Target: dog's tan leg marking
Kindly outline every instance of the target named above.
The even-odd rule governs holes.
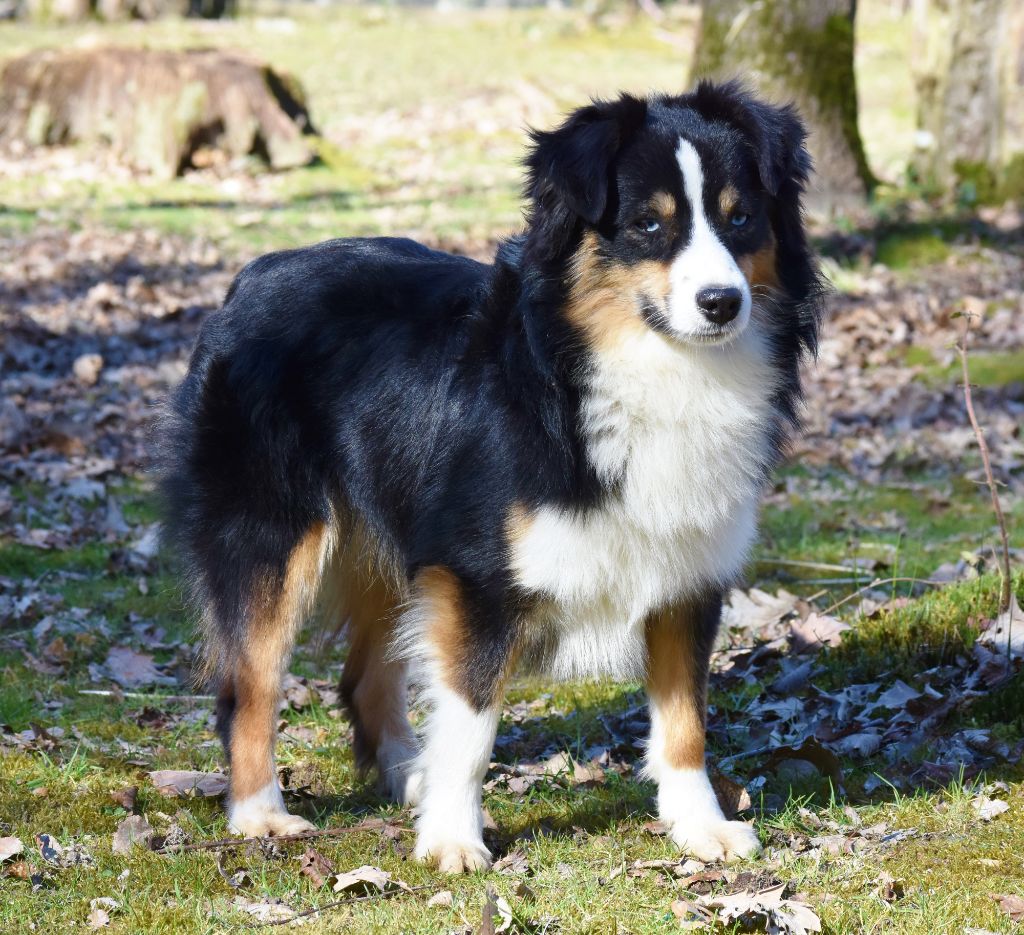
[[[353,723],[357,766],[363,774],[375,766],[378,772],[378,786],[384,795],[402,804],[415,804],[418,782],[412,764],[417,754],[417,743],[407,716],[406,662],[388,657],[400,600],[394,587],[355,554],[341,570],[341,603],[347,616],[350,644],[341,682],[341,691]]]
[[[646,773],[658,783],[659,817],[670,826],[671,837],[682,849],[703,861],[730,860],[749,856],[761,850],[757,837],[750,825],[725,819],[708,779],[704,762],[707,676],[711,637],[707,615],[697,604],[684,604],[654,615],[647,623],[648,685],[651,713],[651,733],[646,762]]]
[[[311,829],[312,825],[304,819],[288,814],[278,784],[274,762],[276,724],[282,679],[296,634],[314,599],[322,568],[327,541],[327,529],[319,523],[303,537],[292,551],[283,578],[276,587],[270,583],[258,590],[250,602],[248,635],[222,692],[231,692],[234,708],[229,731],[229,758],[231,770],[228,816],[231,829],[246,836],[283,835]]]
[[[472,638],[462,586],[457,577],[445,568],[433,567],[420,571],[414,584],[412,613],[418,618],[430,710],[425,732],[424,748],[418,762],[424,778],[415,854],[421,860],[431,861],[444,873],[472,872],[490,867],[491,856],[483,842],[482,781],[491,756],[500,713],[500,700],[507,672],[494,676],[472,669]],[[483,679],[489,686],[486,698],[481,699],[478,687]]]

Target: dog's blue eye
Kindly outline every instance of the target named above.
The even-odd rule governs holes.
[[[635,222],[635,225],[641,232],[649,234],[654,233],[660,230],[661,226],[660,222],[652,218],[644,218]]]
[[[749,214],[741,213],[733,214],[730,220],[733,227],[742,227],[747,224],[750,218]]]

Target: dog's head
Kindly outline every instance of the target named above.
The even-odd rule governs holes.
[[[530,241],[545,257],[572,266],[570,302],[583,328],[600,341],[616,330],[646,327],[685,344],[723,344],[737,337],[748,325],[753,307],[779,310],[807,300],[817,283],[801,220],[801,196],[810,171],[804,127],[793,109],[765,104],[738,85],[703,83],[691,94],[642,100],[626,95],[579,109],[554,131],[533,133],[534,147],[529,155]],[[813,321],[800,343],[813,346]]]

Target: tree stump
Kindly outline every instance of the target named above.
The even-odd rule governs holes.
[[[108,145],[130,166],[166,178],[182,173],[200,152],[219,151],[231,158],[255,153],[276,170],[309,164],[315,156],[308,135],[314,133],[302,90],[297,80],[258,61],[215,50],[172,51],[108,48],[91,50],[39,50],[10,61],[0,74],[0,111],[6,118],[0,125],[0,143],[22,142],[30,146],[76,143]]]

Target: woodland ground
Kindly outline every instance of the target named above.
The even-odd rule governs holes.
[[[210,168],[169,183],[136,178],[109,161],[70,150],[0,156],[0,930],[11,931],[99,927],[125,932],[231,932],[341,899],[304,867],[310,845],[339,873],[370,864],[419,889],[328,910],[305,920],[308,931],[482,931],[489,886],[499,907],[493,927],[516,932],[667,932],[689,925],[739,929],[695,903],[736,894],[735,906],[784,883],[784,902],[760,914],[781,931],[804,931],[807,905],[828,932],[1013,932],[1024,915],[1024,682],[978,642],[996,614],[995,524],[963,405],[952,346],[973,313],[972,372],[1009,523],[1020,598],[1024,384],[1024,231],[1017,209],[932,211],[899,184],[912,130],[903,25],[862,4],[859,57],[863,133],[875,170],[891,182],[868,217],[816,225],[827,271],[837,287],[818,362],[808,372],[807,427],[765,502],[762,543],[728,611],[712,678],[710,744],[725,794],[755,823],[768,850],[763,858],[731,869],[683,863],[652,821],[652,788],[635,775],[646,716],[639,684],[517,685],[507,707],[486,788],[496,872],[447,881],[408,859],[410,815],[385,804],[355,775],[334,687],[345,646],[308,632],[291,670],[279,757],[290,804],[325,829],[364,824],[346,837],[217,851],[154,852],[153,844],[218,839],[227,833],[215,796],[159,794],[154,770],[219,772],[222,762],[207,699],[191,697],[195,639],[170,557],[156,547],[156,511],[146,471],[153,409],[183,373],[192,337],[244,260],[262,250],[345,234],[401,233],[483,257],[516,222],[523,124],[544,124],[591,93],[681,86],[692,35],[688,22],[535,13],[429,16],[361,9],[313,19],[61,29],[0,28],[0,59],[40,45],[90,41],[245,47],[295,71],[306,84],[315,122],[336,151],[327,165],[270,177],[245,164]]]

